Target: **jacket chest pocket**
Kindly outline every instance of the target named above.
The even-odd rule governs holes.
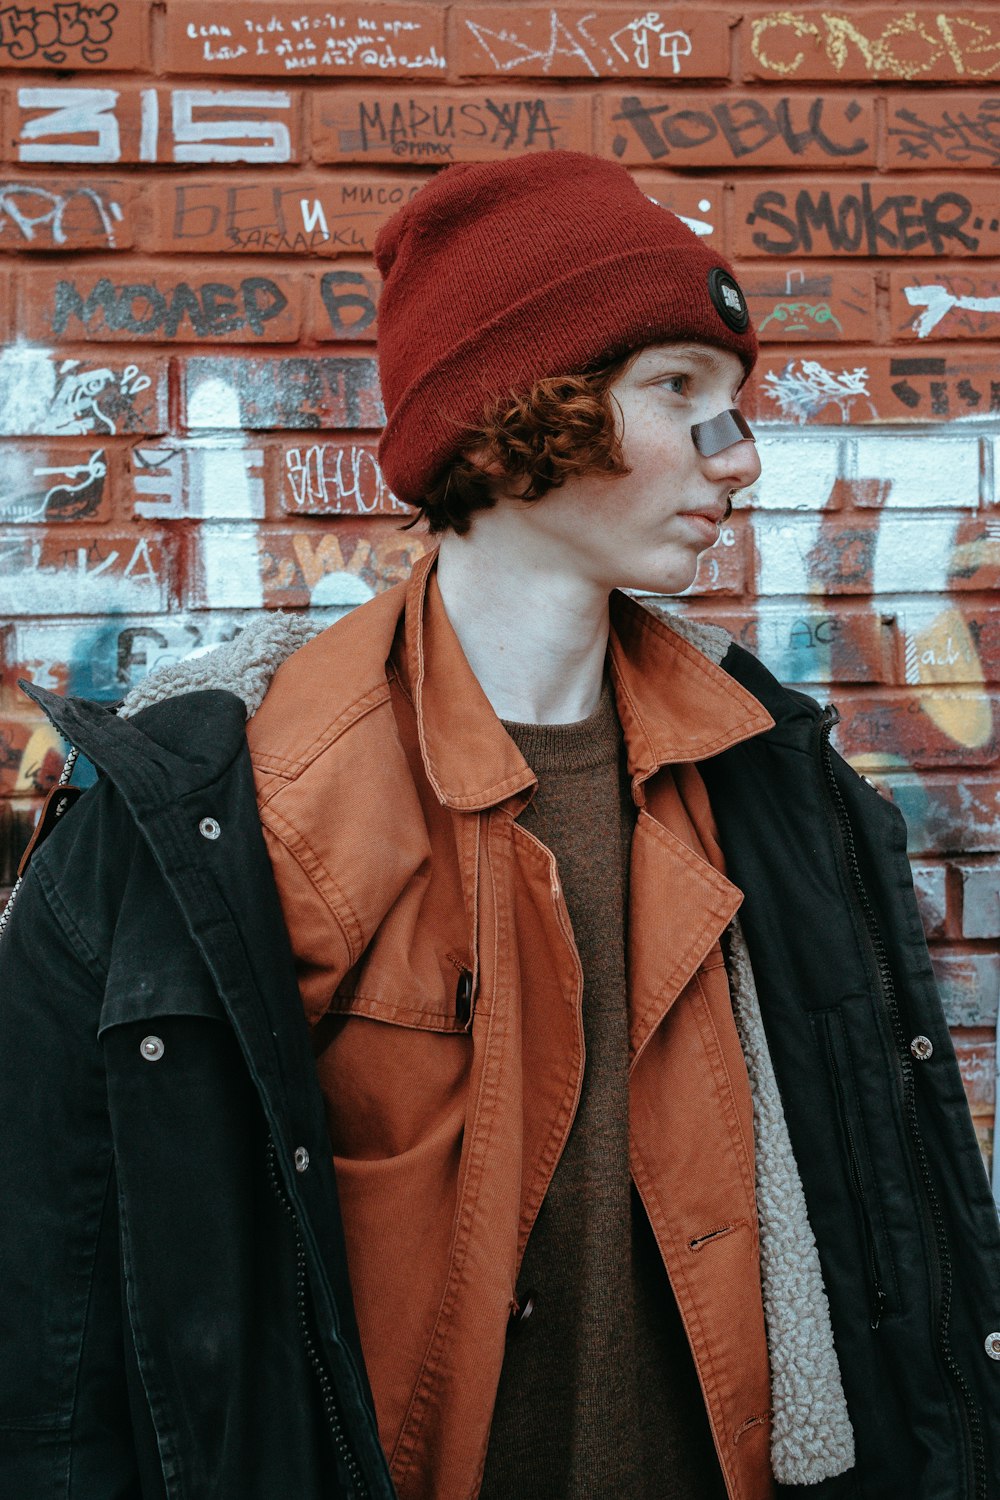
[[[387,962],[381,953],[362,960],[339,985],[326,1016],[313,1028],[317,1066],[335,1156],[352,1160],[396,1159],[412,1152],[457,1148],[462,1135],[473,1053],[472,1024],[474,1009],[471,970],[458,954],[428,955],[419,966]]]

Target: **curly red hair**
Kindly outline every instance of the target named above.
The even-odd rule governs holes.
[[[537,501],[572,477],[596,473],[622,477],[630,472],[623,457],[617,405],[609,388],[635,358],[637,350],[607,359],[584,373],[549,377],[536,382],[526,393],[511,392],[488,403],[479,426],[466,430],[460,454],[429,491],[411,525],[426,517],[431,535],[451,530],[462,536],[468,532],[474,512],[494,506],[499,490],[513,492],[523,501]]]

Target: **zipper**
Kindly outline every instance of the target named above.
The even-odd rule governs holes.
[[[966,1457],[974,1476],[974,1500],[987,1500],[984,1442],[980,1419],[969,1386],[952,1352],[949,1341],[952,1284],[953,1276],[944,1219],[928,1164],[918,1118],[912,1060],[902,1022],[891,969],[872,901],[864,884],[850,820],[834,774],[830,734],[841,715],[832,703],[824,707],[819,722],[819,750],[823,780],[839,834],[847,870],[866,928],[881,997],[892,1027],[906,1122],[933,1229],[939,1301],[938,1332],[938,1352],[960,1398],[958,1404],[966,1446]]]
[[[846,1094],[831,1035],[832,1018],[826,1016],[824,1027],[825,1041],[830,1071],[834,1084],[840,1118],[847,1145],[852,1186],[860,1208],[868,1262],[870,1295],[870,1328],[877,1331],[887,1297],[883,1285],[873,1221],[861,1171],[860,1161],[848,1115]]]
[[[313,1337],[308,1314],[306,1253],[294,1210],[279,1176],[276,1163],[276,1149],[273,1140],[269,1140],[267,1148],[268,1175],[275,1195],[291,1222],[294,1237],[296,1260],[296,1301],[299,1326],[304,1348],[319,1385],[323,1406],[336,1452],[350,1478],[356,1500],[368,1500],[370,1492],[361,1469],[346,1434],[332,1379]]]

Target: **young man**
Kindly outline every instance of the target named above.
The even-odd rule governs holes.
[[[119,713],[30,691],[104,775],[33,852],[0,948],[0,1110],[5,1221],[0,1246],[0,1490],[24,1497],[390,1497],[412,1500],[865,1496],[865,1500],[992,1500],[1000,1491],[1000,1234],[913,904],[900,816],[831,751],[832,714],[783,687],[721,632],[665,617],[623,592],[681,592],[759,459],[735,400],[757,351],[744,300],[728,266],[610,163],[559,153],[442,172],[381,234],[380,359],[387,414],[381,461],[394,491],[422,509],[440,542],[409,579],[317,636],[287,616],[255,621],[231,646],[144,683]]]

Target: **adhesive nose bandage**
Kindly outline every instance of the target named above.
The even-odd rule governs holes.
[[[705,421],[691,426],[691,434],[695,447],[702,456],[712,456],[742,440],[755,441],[752,431],[739,410],[732,407]]]

